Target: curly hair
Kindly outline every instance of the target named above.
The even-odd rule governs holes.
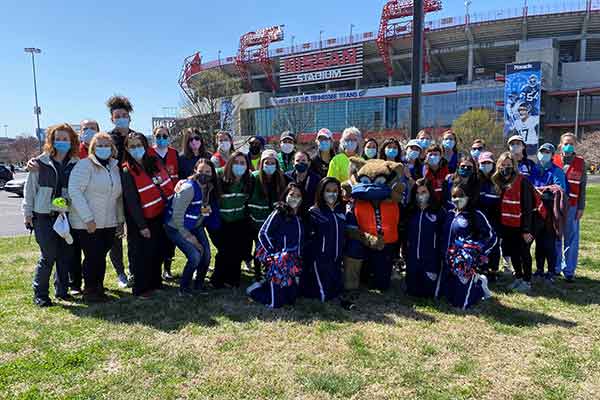
[[[123,109],[130,113],[133,112],[133,107],[130,101],[127,97],[118,95],[114,95],[107,100],[106,104],[109,109],[111,113],[117,109]]]

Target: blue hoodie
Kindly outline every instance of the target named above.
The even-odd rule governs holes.
[[[268,254],[273,254],[281,252],[295,253],[299,256],[301,253],[304,227],[299,216],[293,216],[289,217],[277,208],[269,216],[260,229],[258,237],[260,244],[264,247]]]

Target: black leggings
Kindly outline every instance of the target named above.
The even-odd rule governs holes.
[[[505,256],[511,257],[511,261],[515,272],[515,277],[518,279],[522,279],[527,282],[531,282],[532,270],[531,243],[526,243],[523,237],[523,232],[518,228],[503,227],[503,233],[502,238],[504,242],[503,247],[506,251]]]
[[[241,263],[247,257],[252,238],[250,235],[250,222],[244,218],[243,220],[232,222],[222,222],[221,226],[218,232],[213,232],[211,237],[217,250],[215,260],[214,271],[211,278],[212,285],[217,288],[221,288],[227,285],[236,287],[240,287],[241,269]]]
[[[162,287],[161,268],[165,255],[166,243],[171,243],[164,232],[162,215],[161,217],[146,220],[147,226],[151,234],[149,239],[143,237],[133,223],[127,225],[131,228],[127,231],[128,253],[129,264],[134,276],[134,284],[132,289],[132,293],[137,296]]]
[[[78,236],[84,256],[83,264],[82,268],[83,272],[83,278],[85,286],[84,293],[95,293],[99,294],[104,292],[104,279],[106,271],[106,256],[112,247],[115,240],[116,228],[104,228],[98,229],[92,234],[88,233],[87,230],[74,230],[74,234]]]
[[[556,265],[557,257],[555,244],[557,237],[553,228],[544,227],[536,236],[536,247],[535,252],[537,272],[543,273],[546,260],[549,268],[547,270],[551,275],[556,273]]]

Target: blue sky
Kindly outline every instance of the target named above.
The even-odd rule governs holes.
[[[0,31],[0,134],[4,136],[4,124],[8,125],[8,136],[34,132],[32,71],[30,57],[22,51],[24,47],[39,47],[43,53],[36,58],[39,100],[42,109],[41,126],[65,121],[75,123],[85,118],[96,118],[105,130],[112,128],[104,102],[114,93],[128,95],[134,104],[132,127],[149,134],[152,116],[162,116],[164,107],[176,107],[181,103],[177,81],[183,58],[200,50],[205,61],[216,59],[220,48],[224,57],[235,54],[240,35],[250,30],[277,24],[285,24],[286,44],[295,36],[295,43],[318,40],[320,30],[325,30],[324,38],[348,35],[350,23],[355,25],[354,32],[376,31],[384,0],[372,1],[344,0],[306,0],[299,2],[276,0],[231,0],[227,1],[183,0],[158,1],[150,0],[93,1],[89,0],[2,0]],[[506,0],[499,2],[473,0],[472,10],[479,11],[521,6],[524,0]],[[444,11],[435,14],[432,19],[464,14],[464,0],[444,0]]]

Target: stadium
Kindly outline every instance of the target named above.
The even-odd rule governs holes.
[[[439,0],[426,0],[421,126],[437,132],[452,125],[453,120],[470,109],[485,108],[495,112],[499,121],[530,113],[535,119],[542,139],[553,140],[565,130],[574,130],[580,135],[600,128],[600,0],[565,1],[555,4],[546,2],[515,9],[493,10],[489,12],[436,19],[436,12],[443,6]],[[337,134],[350,124],[381,136],[407,134],[410,118],[411,45],[412,2],[403,0],[380,2],[382,9],[380,21],[373,21],[374,30],[339,38],[322,38],[318,42],[296,43],[288,47],[276,47],[283,39],[283,27],[277,26],[246,33],[240,39],[237,55],[203,63],[201,51],[185,58],[179,83],[187,94],[193,94],[194,83],[205,71],[216,68],[241,81],[247,93],[223,100],[221,110],[231,109],[230,128],[235,134],[274,137],[286,128],[300,134],[310,134],[325,126]],[[514,65],[518,69],[538,65],[537,76],[527,73],[520,95],[505,93],[507,66]],[[536,97],[540,100],[537,110],[527,102]],[[505,128],[505,132],[529,124],[518,121],[511,129]],[[520,96],[526,98],[519,102],[514,101]]]

